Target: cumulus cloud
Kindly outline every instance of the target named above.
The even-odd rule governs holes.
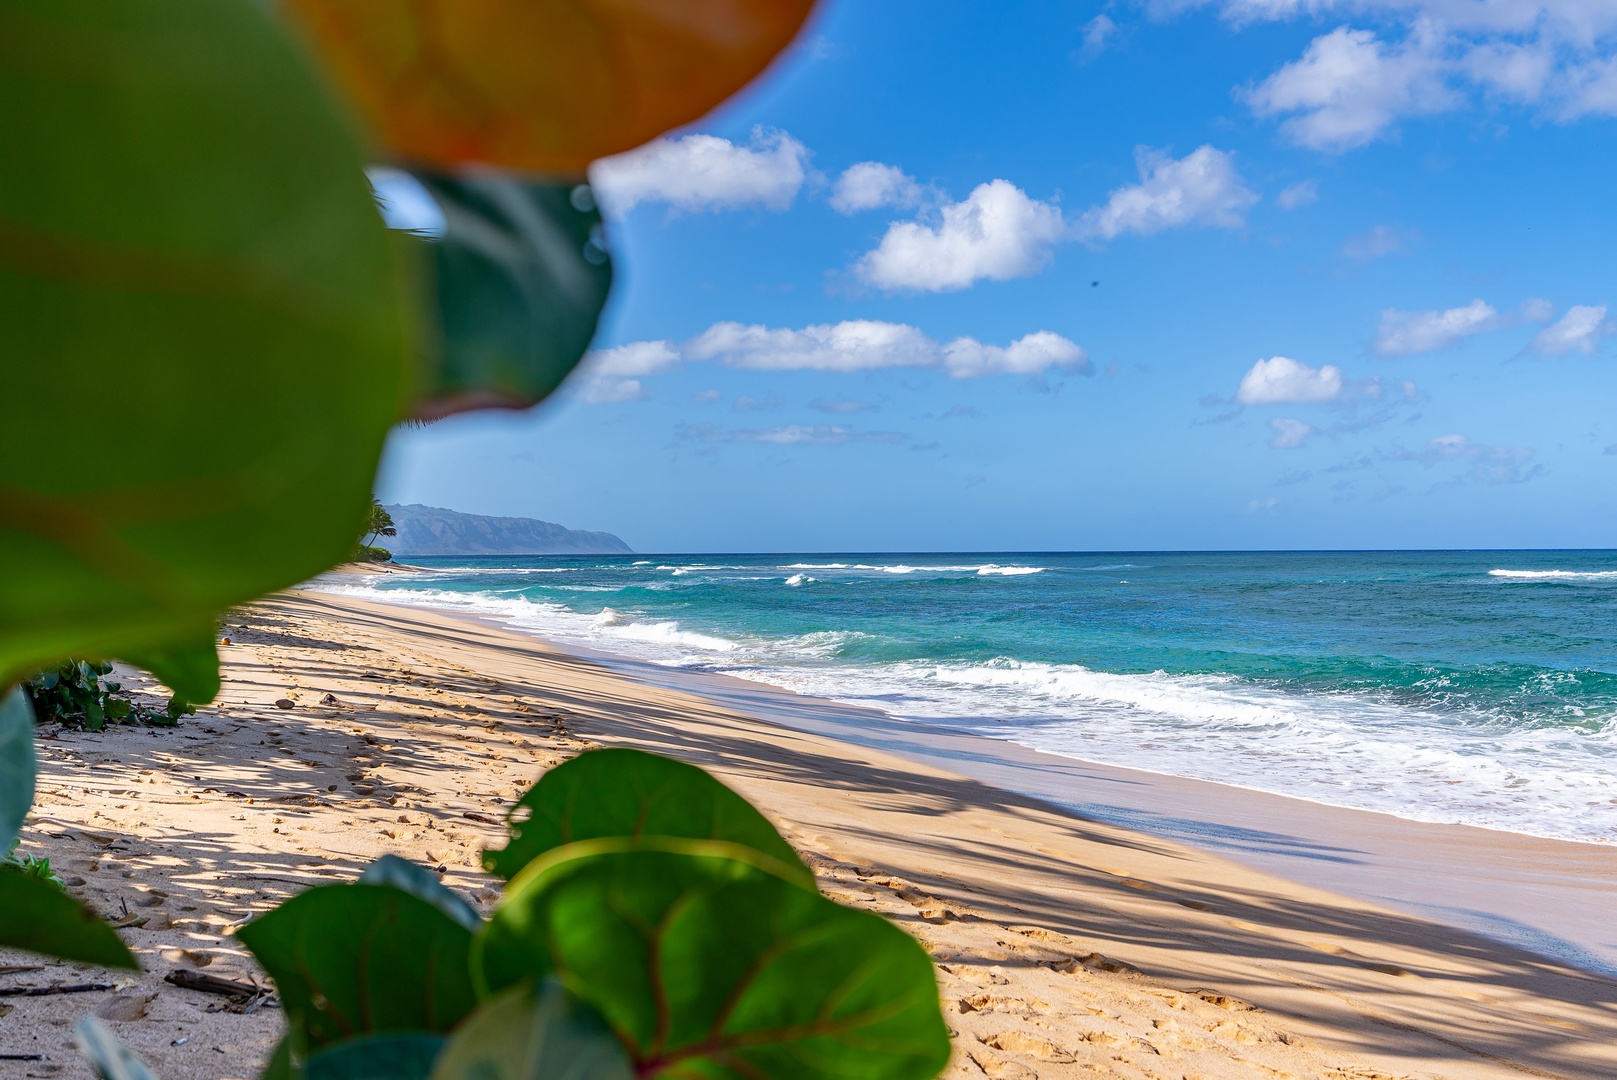
[[[1098,14],[1085,24],[1080,58],[1086,62],[1092,60],[1103,52],[1108,42],[1116,32],[1117,26],[1114,20],[1103,13]]]
[[[1450,347],[1475,334],[1494,329],[1499,325],[1499,316],[1495,309],[1478,298],[1466,306],[1448,309],[1407,312],[1390,309],[1382,311],[1373,347],[1380,356],[1399,356],[1436,351]]]
[[[896,166],[870,161],[851,165],[836,180],[830,200],[833,209],[844,214],[886,207],[911,208],[919,205],[924,195],[922,186]]]
[[[793,329],[721,321],[679,346],[663,340],[637,342],[591,353],[580,366],[577,378],[582,396],[593,404],[632,400],[645,396],[641,380],[685,364],[711,362],[738,369],[769,371],[814,371],[850,373],[899,368],[939,370],[958,380],[995,375],[1021,375],[1038,379],[1055,370],[1091,375],[1094,369],[1084,349],[1067,338],[1049,331],[1035,331],[1003,346],[986,344],[968,336],[940,342],[911,325],[871,320],[848,320]],[[814,401],[813,408],[834,414],[873,407],[840,399]],[[736,401],[736,409],[774,407],[779,400],[743,398]],[[715,390],[692,399],[705,403],[722,400]]]
[[[591,185],[607,210],[621,215],[642,202],[661,202],[684,211],[712,211],[752,206],[782,211],[792,204],[809,173],[809,152],[803,144],[786,133],[755,127],[748,145],[740,145],[714,135],[694,134],[674,138],[662,137],[632,151],[595,162],[590,169]]]
[[[809,370],[851,372],[903,367],[941,369],[957,379],[996,374],[1041,375],[1054,368],[1089,374],[1093,368],[1084,350],[1070,340],[1048,331],[1033,332],[1003,347],[985,344],[966,336],[941,344],[913,326],[869,320],[848,320],[840,323],[813,325],[800,329],[774,328],[730,322],[717,324],[685,345],[685,355],[691,360],[714,360],[733,367],[761,370]]]
[[[887,291],[957,291],[983,279],[1006,280],[1035,274],[1051,261],[1053,247],[1068,231],[1059,207],[1033,199],[1008,181],[999,179],[977,186],[965,201],[940,205],[933,222],[913,221],[891,223],[877,248],[863,256],[852,269],[858,279]]]
[[[706,443],[728,443],[747,442],[777,445],[814,445],[825,446],[855,443],[901,443],[909,438],[908,434],[886,431],[859,431],[839,425],[788,425],[759,429],[735,429],[705,423],[692,425],[681,425],[678,430],[681,438]]]
[[[1385,135],[1400,118],[1437,113],[1456,106],[1458,98],[1444,78],[1447,69],[1440,32],[1421,22],[1404,42],[1394,45],[1381,41],[1373,31],[1341,27],[1314,40],[1300,57],[1241,95],[1259,117],[1285,117],[1281,129],[1298,144],[1322,151],[1339,152],[1363,145]]]
[[[1183,158],[1176,160],[1165,152],[1142,147],[1136,150],[1136,162],[1141,181],[1112,191],[1106,203],[1091,209],[1081,217],[1076,228],[1080,236],[1090,239],[1110,240],[1125,233],[1149,234],[1176,227],[1195,225],[1237,228],[1245,223],[1245,213],[1259,198],[1245,187],[1234,165],[1232,154],[1204,145]]]
[[[1269,447],[1277,449],[1295,449],[1303,447],[1316,429],[1311,425],[1299,420],[1288,418],[1276,418],[1269,421],[1274,433],[1269,442]]]
[[[1336,400],[1344,394],[1345,383],[1341,370],[1332,364],[1315,368],[1283,355],[1257,361],[1242,378],[1235,400],[1241,405],[1292,404],[1316,404]]]
[[[1593,352],[1599,339],[1614,332],[1614,327],[1607,317],[1607,306],[1577,306],[1570,307],[1559,320],[1539,331],[1530,342],[1529,349],[1541,355],[1549,356],[1562,355],[1575,351],[1588,354]]]

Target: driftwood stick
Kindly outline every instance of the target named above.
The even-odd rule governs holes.
[[[165,975],[164,981],[182,988],[233,997],[253,997],[267,991],[251,983],[229,979],[189,969],[177,969]]]
[[[85,983],[83,984],[59,984],[43,987],[0,987],[0,997],[32,997],[103,991],[114,989],[113,984],[97,983]]]

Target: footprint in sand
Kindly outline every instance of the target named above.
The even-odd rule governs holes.
[[[1070,1063],[1076,1060],[1073,1054],[1045,1039],[1026,1032],[1010,1030],[978,1037],[984,1044],[995,1049],[1029,1056],[1054,1063]]]

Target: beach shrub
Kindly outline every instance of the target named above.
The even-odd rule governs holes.
[[[144,708],[121,694],[121,684],[105,679],[112,671],[111,663],[68,659],[52,669],[38,674],[23,684],[37,722],[55,722],[99,732],[108,724],[139,722],[168,727],[182,716],[195,712],[194,706],[173,695],[162,711]]]
[[[361,543],[355,548],[350,561],[360,562],[383,563],[392,561],[392,553],[388,549]]]

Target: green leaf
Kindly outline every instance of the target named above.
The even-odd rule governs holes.
[[[416,414],[427,419],[488,405],[526,407],[550,395],[580,361],[594,335],[612,282],[612,268],[602,241],[600,216],[588,186],[535,183],[487,169],[452,177],[423,171],[413,174],[440,206],[444,219],[443,236],[430,243],[436,282],[440,338],[437,377]]]
[[[288,1019],[312,1051],[346,1039],[387,1032],[446,1032],[475,1006],[475,996],[467,970],[472,934],[439,908],[395,887],[365,884],[327,885],[306,891],[244,926],[237,935],[276,982]]]
[[[623,1049],[596,1012],[573,998],[553,980],[537,996],[529,984],[522,984],[487,1001],[469,1016],[449,1041],[434,1067],[430,1080],[634,1080],[634,1071]]]
[[[204,704],[216,698],[220,688],[220,670],[212,620],[188,637],[166,647],[149,647],[136,651],[126,651],[123,658],[154,675],[179,698],[188,703]]]
[[[94,4],[7,0],[0,8],[0,320],[6,331],[0,401],[13,404],[0,436],[0,686],[67,656],[151,656],[190,641],[224,608],[305,579],[345,558],[362,524],[383,439],[410,399],[413,370],[400,263],[368,192],[357,143],[308,61],[266,5],[238,0],[103,0]],[[196,689],[190,652],[182,675],[167,667],[163,675]]]
[[[659,849],[603,851],[610,841],[586,841],[550,853],[519,876],[473,949],[473,970],[485,994],[553,974],[572,992],[599,1010],[628,1050],[638,1075],[681,1074],[719,1080],[823,1080],[928,1080],[945,1066],[950,1050],[930,960],[912,937],[873,913],[846,908],[767,871],[764,859],[731,843],[665,840]]]
[[[75,1042],[79,1050],[91,1063],[101,1080],[157,1080],[156,1076],[146,1064],[114,1035],[104,1022],[94,1017],[85,1017],[74,1028]]]
[[[52,882],[14,867],[0,865],[0,910],[5,916],[0,922],[0,946],[15,948],[62,959],[113,968],[139,969],[139,964],[111,927]]]
[[[395,855],[388,854],[382,856],[366,868],[359,879],[359,883],[397,888],[429,903],[469,930],[474,931],[482,926],[483,920],[476,910],[462,897],[444,885],[432,871]]]
[[[260,1075],[259,1080],[305,1080],[303,1069],[296,1059],[294,1051],[292,1034],[288,1033],[280,1039]]]
[[[304,1067],[304,1080],[427,1080],[446,1041],[443,1035],[420,1033],[370,1036],[338,1043],[312,1056]]]
[[[36,768],[34,718],[28,699],[20,686],[0,694],[0,858],[9,854],[15,845],[22,823],[34,801]]]
[[[633,749],[613,748],[585,752],[546,772],[508,814],[512,838],[505,850],[484,852],[485,869],[509,880],[545,852],[568,843],[602,837],[668,837],[728,841],[749,847],[786,864],[804,887],[814,889],[813,875],[765,817],[741,797],[698,767]]]

